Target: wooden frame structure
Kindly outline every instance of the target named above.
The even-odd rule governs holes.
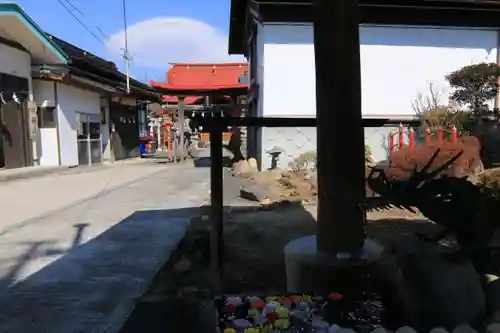
[[[361,110],[361,89],[359,24],[438,26],[499,27],[500,1],[490,0],[259,0],[231,0],[229,54],[247,54],[255,25],[263,23],[312,22],[314,26],[314,41],[316,72],[317,131],[318,153],[318,250],[331,254],[346,252],[355,255],[361,251],[365,238],[364,212],[358,207],[364,196],[364,161],[363,122]],[[347,132],[353,138],[348,146],[343,143]],[[336,59],[330,59],[333,53]]]
[[[357,11],[359,24],[407,25],[428,26],[485,27],[499,27],[498,16],[500,12],[500,1],[496,0],[358,0],[359,7]],[[246,49],[245,39],[250,36],[249,30],[252,16],[262,22],[270,23],[277,22],[281,23],[288,22],[315,22],[315,17],[313,3],[317,0],[231,0],[230,28],[229,39],[229,54],[246,54]],[[335,14],[328,12],[323,15],[330,18]]]
[[[245,95],[248,89],[248,84],[239,84],[215,86],[186,86],[172,85],[151,81],[150,84],[158,92],[163,95],[177,96],[178,100],[178,105],[175,107],[177,111],[181,128],[179,130],[180,142],[184,143],[184,121],[185,111],[190,109],[186,107],[184,99],[188,96],[204,96],[209,98],[209,100],[218,96],[227,96],[225,95],[234,96]],[[181,159],[183,159],[187,156],[182,143],[180,149]],[[221,132],[220,144],[222,150],[222,134]]]

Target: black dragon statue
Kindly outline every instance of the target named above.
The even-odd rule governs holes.
[[[367,182],[371,189],[380,196],[366,199],[363,206],[366,210],[385,210],[393,206],[413,212],[417,209],[424,216],[435,223],[444,227],[444,232],[431,239],[419,234],[419,236],[429,241],[439,241],[448,236],[453,236],[456,242],[457,249],[468,256],[478,272],[486,273],[491,252],[496,247],[492,244],[496,230],[500,223],[500,191],[480,184],[474,184],[465,177],[453,177],[441,175],[441,173],[451,166],[462,154],[461,152],[454,156],[442,165],[430,171],[430,167],[440,152],[438,148],[426,165],[418,171],[416,167],[409,178],[404,180],[389,180],[384,169],[373,168],[367,178]]]

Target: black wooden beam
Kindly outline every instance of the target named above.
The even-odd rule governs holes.
[[[213,88],[201,89],[172,89],[164,88],[160,86],[153,86],[153,89],[157,92],[164,95],[177,96],[189,96],[212,95],[233,95],[231,94],[242,95],[248,93],[248,87],[231,87],[220,89]]]
[[[242,118],[224,117],[207,117],[200,120],[202,126],[208,130],[218,126],[226,127],[230,126],[245,127],[316,127],[318,122],[316,118],[287,118],[265,117],[246,117]],[[402,122],[407,125],[418,126],[420,125],[420,121],[416,119],[403,121],[399,119],[393,119],[385,118],[375,119],[365,118],[361,120],[361,127],[380,127],[390,125],[397,125]]]
[[[481,27],[500,27],[500,8],[493,10],[482,10],[458,9],[453,7],[437,9],[418,7],[388,7],[366,6],[360,8],[360,24],[377,24],[400,25],[431,26]],[[260,9],[261,14],[265,22],[313,22],[313,11],[311,5],[298,5],[285,7],[276,5],[263,5]]]
[[[481,1],[469,0],[360,0],[360,23],[375,24],[416,25],[451,26],[464,27],[499,27],[500,23],[498,19],[500,11],[500,1],[488,0]],[[313,18],[312,11],[312,0],[259,0],[259,10],[264,22],[312,22]],[[245,45],[244,39],[244,24],[247,13],[247,0],[231,0],[230,32],[229,41],[229,52],[233,54],[243,54]]]
[[[223,201],[223,145],[222,136],[223,128],[220,126],[215,126],[211,128],[210,135],[210,183],[211,181],[210,192],[211,207],[210,215],[211,227],[210,256],[212,276],[212,283],[214,290],[220,293],[223,286]]]
[[[418,8],[430,8],[434,9],[443,8],[463,8],[469,10],[491,10],[500,8],[500,1],[496,0],[359,0],[358,3],[360,8],[362,9],[369,6],[374,7],[396,7],[401,8],[405,7]],[[272,4],[286,7],[304,4],[312,5],[313,0],[257,0],[256,2],[261,6]],[[231,2],[237,2],[241,0],[234,0]]]

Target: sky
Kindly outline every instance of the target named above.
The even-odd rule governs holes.
[[[130,71],[133,77],[142,81],[148,80],[163,81],[170,62],[220,62],[245,61],[242,56],[229,56],[227,52],[227,40],[229,25],[230,0],[182,0],[178,1],[156,0],[125,0],[128,31],[128,48],[132,59]],[[17,2],[25,11],[43,30],[96,55],[115,62],[123,72],[124,62],[121,56],[125,44],[122,0],[18,0]],[[91,32],[84,28],[68,11],[72,12]]]

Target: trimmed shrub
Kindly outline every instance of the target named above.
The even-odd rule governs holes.
[[[417,146],[412,149],[408,147],[399,150],[393,153],[389,159],[389,166],[386,171],[388,178],[400,180],[410,178],[416,166],[419,171],[428,163],[434,153],[439,149],[439,153],[437,157],[430,166],[430,171],[445,163],[450,159],[461,151],[464,153],[447,169],[443,171],[442,174],[457,177],[474,174],[483,170],[480,154],[481,146],[477,137],[468,136],[459,138],[455,143],[448,142],[440,144],[422,145]]]

